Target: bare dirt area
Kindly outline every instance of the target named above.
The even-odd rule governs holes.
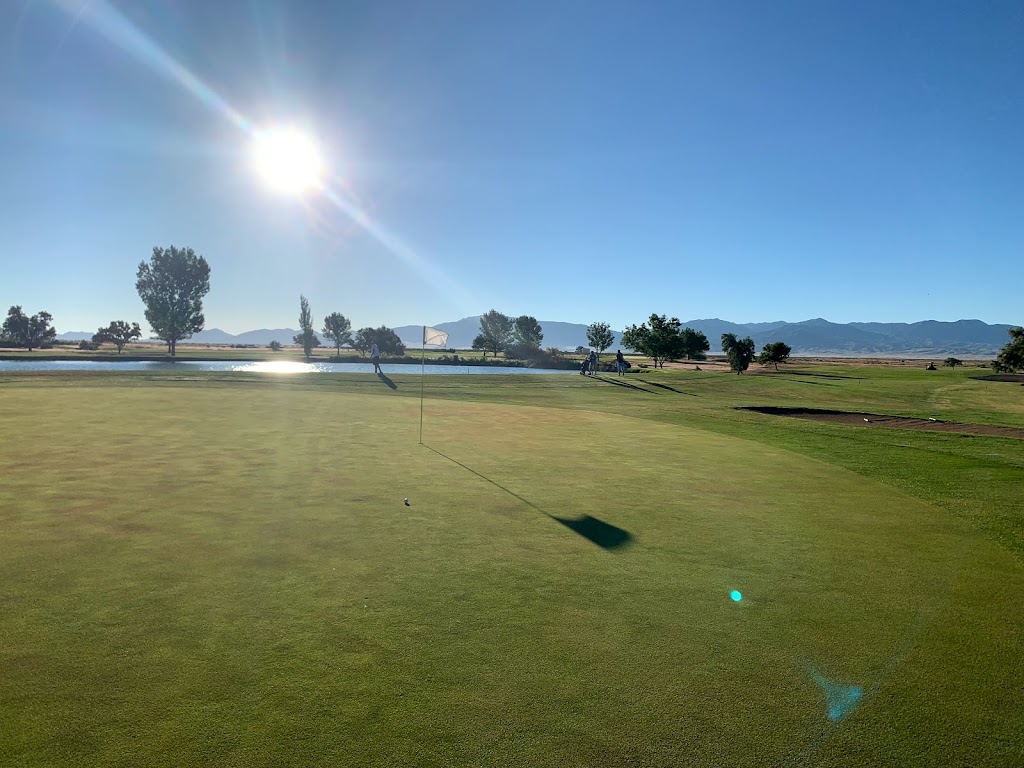
[[[848,412],[807,408],[763,407],[750,406],[736,409],[756,412],[769,415],[784,416],[828,423],[865,427],[883,427],[945,432],[1024,439],[1024,429],[992,425],[951,422],[935,420],[857,412]]]
[[[984,381],[1007,382],[1024,384],[1024,374],[991,374],[993,375],[971,377],[972,379]]]

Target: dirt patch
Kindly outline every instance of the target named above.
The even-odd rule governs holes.
[[[767,407],[741,407],[736,410],[752,411],[768,415],[785,416],[822,422],[864,427],[883,427],[945,432],[1024,439],[1024,429],[1001,426],[954,422],[858,412],[851,412],[805,408]]]
[[[972,379],[977,380],[986,381],[1007,382],[1024,384],[1024,374],[991,374],[993,375],[981,376],[973,376]]]

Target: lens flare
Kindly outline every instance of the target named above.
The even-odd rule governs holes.
[[[364,206],[341,190],[332,189],[327,179],[319,151],[312,139],[293,129],[261,132],[219,93],[173,57],[135,25],[108,0],[54,0],[55,5],[69,15],[74,23],[91,29],[159,76],[173,83],[246,134],[252,141],[257,167],[273,189],[297,195],[315,188],[341,213],[345,215],[438,292],[465,310],[476,305],[476,297],[446,273],[436,261],[415,250],[382,224],[371,219]]]

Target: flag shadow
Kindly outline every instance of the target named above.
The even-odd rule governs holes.
[[[625,546],[632,541],[632,535],[627,531],[590,515],[585,515],[578,519],[572,519],[562,518],[548,514],[549,517],[600,547],[604,549],[613,549]]]
[[[561,518],[551,514],[527,499],[494,480],[428,445],[422,444],[428,449],[445,459],[459,466],[517,499],[525,505],[545,516],[559,523],[603,549],[610,550],[620,549],[633,541],[633,536],[627,531],[590,515],[584,515],[579,519]]]

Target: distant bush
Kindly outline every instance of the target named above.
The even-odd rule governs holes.
[[[268,345],[271,350],[275,352],[281,351],[282,347],[281,343],[276,340],[272,340]]]
[[[78,349],[88,351],[95,351],[100,348],[100,344],[92,341],[83,339],[78,344]]]

